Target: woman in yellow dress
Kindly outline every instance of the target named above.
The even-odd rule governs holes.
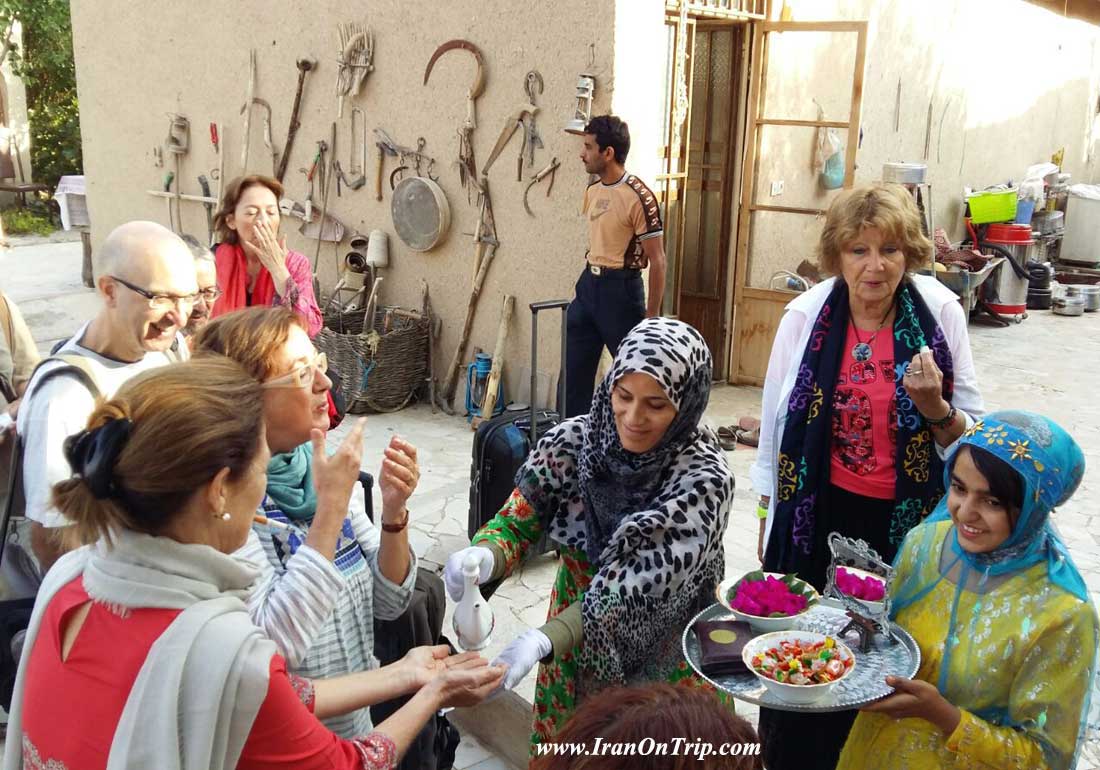
[[[1051,510],[1067,501],[1079,485],[1085,466],[1081,448],[1061,427],[1041,416],[1023,412],[998,412],[969,428],[946,467],[948,494],[928,521],[909,532],[896,561],[894,613],[896,622],[914,636],[923,656],[916,679],[886,678],[896,692],[862,710],[840,756],[838,770],[873,768],[1073,768],[1083,734],[1096,664],[1098,622],[1085,583],[1049,520]]]

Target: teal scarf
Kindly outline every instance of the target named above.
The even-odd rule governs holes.
[[[267,495],[289,518],[299,520],[312,518],[315,514],[317,501],[312,476],[312,444],[308,441],[289,452],[272,456],[267,471]]]

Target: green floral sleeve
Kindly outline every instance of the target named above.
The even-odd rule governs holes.
[[[497,514],[476,533],[471,543],[496,546],[504,556],[504,575],[509,575],[522,560],[531,546],[539,541],[543,533],[544,526],[532,507],[517,488],[508,499]]]

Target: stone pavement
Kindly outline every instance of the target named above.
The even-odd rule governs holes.
[[[18,304],[41,351],[45,354],[58,340],[70,336],[78,325],[93,316],[100,304],[94,292],[84,287],[81,281],[82,252],[78,233],[59,231],[47,239],[28,237],[13,237],[9,239],[14,248],[0,251],[0,288]]]
[[[1063,424],[1083,446],[1089,466],[1076,497],[1054,517],[1096,600],[1100,600],[1100,440],[1100,403],[1086,367],[1100,360],[1100,313],[1071,319],[1039,311],[1021,324],[1003,328],[971,324],[971,344],[987,409],[1022,408],[1042,412]],[[411,503],[411,542],[422,563],[441,566],[449,554],[467,545],[467,523],[472,432],[464,419],[433,413],[420,404],[400,412],[368,416],[363,468],[377,474],[382,450],[392,434],[399,433],[418,447],[422,478]],[[80,286],[80,243],[23,246],[0,254],[0,287],[19,303],[40,346],[45,349],[95,312],[94,294]],[[491,602],[497,623],[486,655],[492,656],[523,630],[543,623],[557,563],[551,556],[535,557],[501,587]],[[742,446],[728,455],[738,483],[725,540],[728,575],[739,575],[756,567],[757,520],[754,515],[756,496],[748,486],[748,470],[755,458],[756,450]],[[706,417],[716,426],[736,423],[739,416],[759,414],[760,389],[715,386]],[[506,763],[472,741],[462,750],[469,753],[468,768],[509,767]],[[515,691],[530,702],[534,689],[533,671]],[[347,425],[331,433],[329,443],[335,446],[346,433]],[[755,708],[743,708],[741,712],[755,721]]]

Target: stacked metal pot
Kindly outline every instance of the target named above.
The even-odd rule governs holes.
[[[1064,286],[1064,294],[1054,299],[1053,304],[1053,312],[1060,315],[1073,316],[1079,316],[1086,312],[1095,312],[1100,310],[1100,285],[1075,284]]]

